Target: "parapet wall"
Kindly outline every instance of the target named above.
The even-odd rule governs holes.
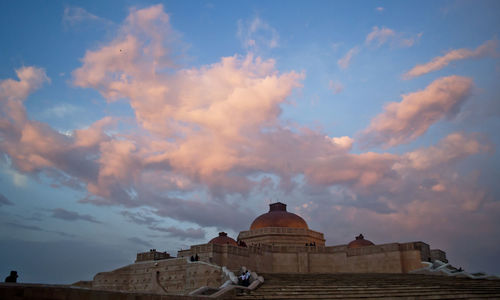
[[[93,289],[111,290],[141,292],[149,292],[183,294],[202,286],[219,287],[225,280],[221,267],[204,262],[190,262],[183,258],[175,258],[163,260],[143,262],[139,262],[108,272],[102,272],[95,275],[92,284]]]

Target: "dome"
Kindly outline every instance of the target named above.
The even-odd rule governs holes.
[[[250,230],[268,227],[278,227],[301,228],[308,228],[308,226],[304,219],[297,215],[286,211],[286,204],[278,202],[276,203],[270,204],[269,212],[261,215],[254,220],[250,226]]]
[[[219,232],[219,236],[214,238],[213,239],[209,241],[209,243],[218,244],[228,244],[236,246],[238,246],[237,242],[233,239],[227,236],[227,233],[223,232]]]
[[[357,248],[362,247],[375,245],[371,241],[364,239],[364,237],[361,233],[359,236],[355,237],[355,240],[351,241],[348,245],[347,247],[350,248]]]

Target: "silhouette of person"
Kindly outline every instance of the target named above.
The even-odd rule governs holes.
[[[10,273],[10,275],[5,278],[5,282],[8,283],[15,283],[17,282],[18,274],[17,276],[17,271],[13,271],[13,269]]]
[[[199,257],[197,253],[195,256],[195,261],[199,261]]]

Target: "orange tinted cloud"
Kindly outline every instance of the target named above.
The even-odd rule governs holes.
[[[280,120],[281,108],[295,89],[300,88],[304,74],[292,71],[280,73],[272,59],[262,59],[251,55],[223,57],[217,62],[197,68],[179,68],[173,63],[171,39],[175,39],[175,34],[170,28],[168,16],[160,5],[132,11],[114,40],[93,51],[87,51],[82,60],[82,66],[73,72],[75,85],[97,90],[110,101],[127,100],[134,111],[137,127],[127,133],[105,132],[118,121],[108,116],[68,136],[59,133],[45,124],[27,119],[22,100],[45,80],[44,74],[34,70],[19,73],[20,81],[9,79],[2,81],[2,103],[14,103],[1,106],[0,131],[2,135],[1,151],[8,154],[16,168],[24,172],[52,174],[78,181],[88,192],[87,202],[110,205],[149,206],[159,215],[209,226],[213,225],[238,227],[244,214],[238,205],[225,203],[226,196],[237,194],[243,197],[270,186],[289,195],[297,191],[311,192],[307,197],[321,197],[333,201],[329,190],[341,187],[350,202],[378,217],[379,213],[394,213],[394,221],[402,217],[409,201],[427,199],[432,195],[457,190],[451,178],[452,167],[457,161],[486,150],[475,135],[452,134],[437,145],[400,155],[371,152],[352,154],[354,140],[349,136],[329,137],[323,132]],[[453,115],[470,92],[472,79],[452,76],[436,80],[424,90],[404,95],[402,102],[389,104],[384,112],[373,120],[365,135],[375,144],[394,145],[416,138],[434,123],[445,116]],[[478,190],[474,201],[460,202],[461,207],[471,210],[479,208],[484,201]],[[354,219],[361,209],[350,209],[348,215]],[[437,174],[431,166],[439,166],[444,174]],[[341,210],[346,207],[345,202],[335,205]],[[294,181],[294,177],[302,177],[301,182]],[[227,216],[223,221],[219,219],[220,214]],[[407,199],[409,194],[418,196]]]
[[[473,50],[467,49],[465,48],[448,51],[445,55],[436,57],[429,62],[422,64],[417,65],[403,75],[403,78],[408,79],[414,78],[435,71],[439,70],[445,67],[454,61],[462,60],[472,58],[479,58],[487,56],[492,56],[496,55],[496,49],[498,44],[498,40],[489,40],[484,43]]]
[[[418,149],[404,154],[403,158],[407,166],[419,170],[423,170],[440,166],[438,165],[448,164],[453,161],[458,160],[471,155],[482,152],[489,152],[493,147],[487,142],[482,141],[477,134],[468,134],[457,132],[449,135],[442,139],[437,146],[433,146],[426,148]]]
[[[347,69],[349,66],[353,57],[360,52],[358,45],[355,47],[351,48],[344,56],[337,61],[337,63],[341,69]]]
[[[402,102],[392,102],[386,105],[383,113],[379,114],[373,119],[368,127],[362,134],[367,145],[382,145],[385,147],[390,147],[409,142],[424,134],[430,126],[445,117],[455,115],[458,111],[462,103],[467,99],[471,92],[473,85],[472,79],[466,77],[456,76],[450,76],[437,79],[434,81],[423,90],[402,95]]]

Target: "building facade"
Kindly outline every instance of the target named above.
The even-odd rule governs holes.
[[[175,293],[183,293],[201,286],[217,287],[227,279],[227,275],[223,270],[237,271],[243,266],[258,273],[406,273],[423,267],[422,262],[437,260],[446,261],[446,253],[438,249],[431,249],[425,242],[393,243],[376,245],[361,235],[346,245],[326,246],[323,233],[311,230],[301,217],[286,210],[286,203],[272,203],[268,212],[256,218],[252,223],[248,231],[241,231],[236,241],[223,232],[205,244],[191,246],[189,249],[179,251],[176,259],[165,253],[159,253],[152,251],[138,254],[135,263],[113,271],[99,273],[95,276],[92,284],[93,288],[144,291],[155,291],[159,289]]]

